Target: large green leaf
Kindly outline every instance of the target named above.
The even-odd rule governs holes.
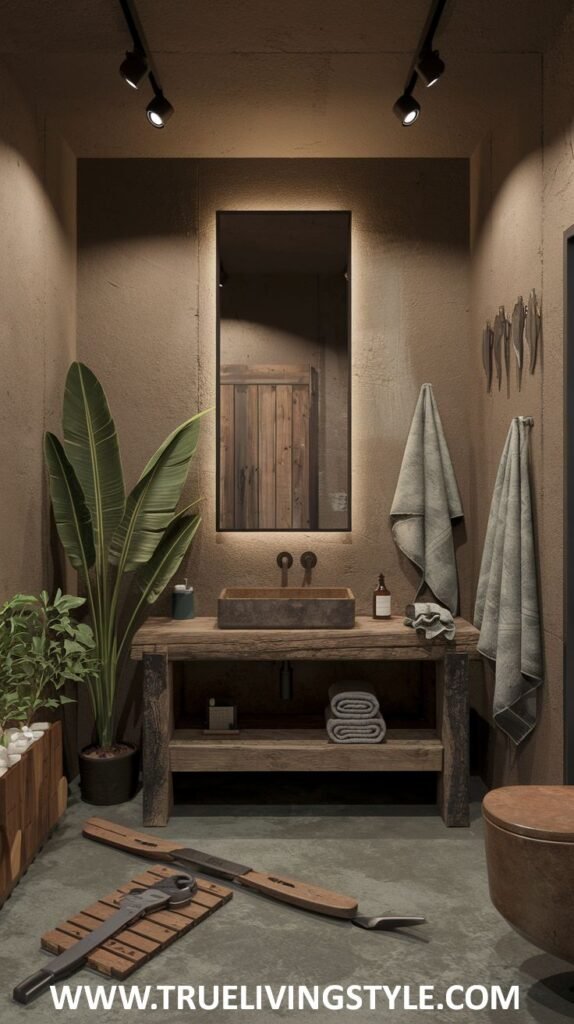
[[[127,498],[124,515],[112,538],[109,555],[110,563],[120,566],[120,572],[128,572],[148,562],[162,539],[164,532],[172,521],[186,480],[190,462],[198,444],[200,413],[184,423],[171,434],[149,462],[134,489]]]
[[[198,515],[194,516],[182,514],[175,517],[165,532],[152,557],[148,563],[140,568],[134,579],[136,585],[145,601],[149,604],[154,603],[161,594],[172,577],[179,567],[200,524],[202,518]]]
[[[83,493],[73,468],[67,458],[61,443],[55,435],[47,432],[44,445],[46,462],[48,467],[50,492],[56,525],[61,542],[73,567],[82,572],[87,577],[89,567],[94,564],[95,554],[93,531],[90,513],[85,501]]]
[[[104,391],[94,374],[83,364],[76,362],[70,366],[66,382],[63,413],[64,447],[69,460],[74,469],[91,514],[95,543],[102,564],[111,537],[123,515],[125,504],[124,486],[117,434]]]

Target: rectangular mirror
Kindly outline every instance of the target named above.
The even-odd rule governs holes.
[[[217,390],[218,469],[217,474],[217,530],[350,530],[350,212],[220,212],[217,216],[218,319]]]

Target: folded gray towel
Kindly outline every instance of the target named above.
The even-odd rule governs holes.
[[[336,718],[358,720],[373,718],[379,714],[380,707],[374,688],[367,683],[346,681],[341,683],[331,685],[328,691],[332,716]]]
[[[404,624],[425,632],[426,639],[432,639],[442,634],[450,641],[455,637],[455,625],[453,617],[449,610],[431,602],[417,602],[406,606]]]
[[[474,623],[480,630],[478,649],[484,656],[495,661],[494,722],[518,745],[532,730],[536,723],[536,690],[543,678],[542,650],[529,470],[529,432],[533,422],[532,418],[516,417],[512,422],[503,451],[494,489],[486,535],[476,599]]]
[[[436,597],[456,615],[458,605],[458,585],[452,529],[452,522],[463,517],[462,505],[442,425],[431,385],[424,383],[420,393],[406,445],[391,511],[393,537],[400,550],[417,566],[422,575],[417,597],[427,585]]]
[[[326,729],[330,741],[334,743],[349,744],[376,744],[382,742],[386,733],[386,724],[380,713],[373,717],[360,719],[344,719],[333,717],[331,707],[326,707],[325,712]]]

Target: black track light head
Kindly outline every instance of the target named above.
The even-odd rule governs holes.
[[[146,112],[148,120],[155,128],[162,129],[174,113],[174,109],[161,91],[156,91],[154,96],[146,108]]]
[[[416,121],[420,113],[420,105],[416,99],[410,93],[406,92],[394,103],[393,110],[395,115],[401,122],[403,126],[410,126]]]
[[[120,74],[126,83],[136,90],[148,73],[148,67],[146,59],[144,55],[136,51],[129,51],[120,66]]]
[[[421,53],[417,66],[417,72],[425,84],[427,88],[436,84],[445,70],[445,65],[439,54],[438,50],[430,50]]]

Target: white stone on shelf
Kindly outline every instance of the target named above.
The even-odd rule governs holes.
[[[8,751],[6,747],[0,745],[0,766],[4,766],[8,764]]]
[[[10,766],[12,766],[20,761],[22,755],[19,753],[9,753],[8,760]]]
[[[5,774],[6,774],[8,770],[8,766],[1,765],[0,768],[0,778]]]
[[[19,739],[10,742],[7,749],[9,754],[24,753],[28,748],[29,744],[27,740]]]
[[[12,727],[6,730],[5,735],[9,743],[14,740],[22,738],[23,734],[19,728]]]
[[[38,730],[45,731],[50,728],[50,722],[31,722],[31,727],[34,731]]]

